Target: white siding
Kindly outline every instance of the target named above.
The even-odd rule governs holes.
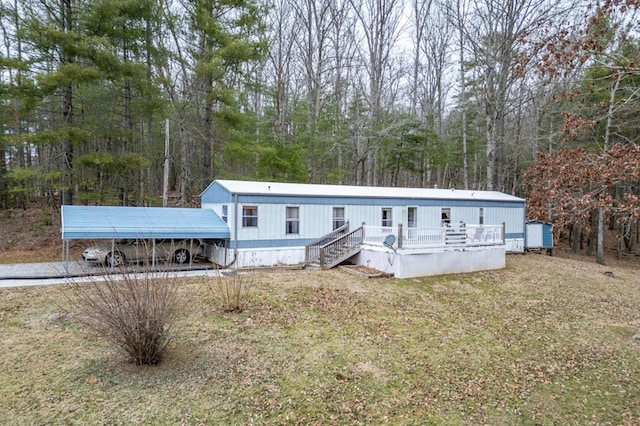
[[[382,226],[382,208],[392,208],[393,228],[401,224],[407,227],[407,207],[417,207],[417,227],[441,227],[441,213],[443,206],[451,209],[451,223],[456,224],[462,221],[468,224],[479,224],[479,207],[456,206],[456,204],[439,206],[414,206],[407,200],[407,205],[367,205],[337,204],[253,203],[238,203],[237,208],[233,203],[225,203],[228,207],[227,222],[230,230],[232,246],[237,241],[240,248],[238,252],[238,266],[245,267],[257,263],[261,265],[284,264],[296,264],[304,260],[304,244],[333,231],[333,207],[343,207],[352,230],[364,223],[371,226]],[[524,206],[516,208],[484,207],[484,225],[493,225],[506,224],[506,251],[524,251]],[[300,225],[299,234],[286,234],[286,207],[299,207]],[[258,227],[242,227],[242,209],[243,205],[258,207]],[[203,204],[202,208],[211,208],[221,216],[223,204]]]
[[[363,223],[373,226],[382,226],[382,208],[392,208],[392,218],[394,228],[400,224],[407,227],[407,206],[331,205],[287,204],[247,204],[238,204],[238,217],[239,221],[237,227],[239,240],[254,240],[316,238],[332,231],[333,207],[345,207],[345,217],[349,222],[352,228],[358,227]],[[484,207],[484,224],[491,225],[506,224],[506,233],[524,233],[524,208],[514,208]],[[441,207],[431,207],[419,206],[417,210],[417,227],[436,227],[441,225]],[[453,207],[451,209],[451,221],[453,225],[462,221],[468,224],[479,224],[479,207]],[[286,234],[286,207],[300,207],[300,234]],[[242,227],[242,205],[258,205],[258,227]],[[235,229],[236,212],[233,204],[228,204],[228,222],[231,232],[231,240],[235,239]],[[211,208],[222,216],[222,204],[205,204],[202,208]]]

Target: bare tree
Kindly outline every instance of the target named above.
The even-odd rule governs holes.
[[[368,109],[368,128],[363,140],[365,141],[364,152],[366,156],[366,176],[359,176],[358,184],[376,185],[376,154],[379,148],[377,139],[375,134],[377,125],[380,124],[384,90],[388,81],[393,49],[397,43],[401,27],[402,12],[404,7],[403,0],[349,0],[357,18],[358,26],[358,33],[362,36],[363,44],[358,46],[361,59],[365,68],[367,80],[363,88]]]
[[[422,48],[421,50],[422,41],[426,38],[425,34],[428,30],[429,22],[432,16],[431,12],[432,0],[413,0],[412,5],[412,14],[415,37],[415,42],[412,47],[413,51],[413,68],[409,87],[410,93],[410,114],[416,117],[418,116],[418,108],[419,96],[418,87],[420,84],[420,72],[422,61]]]
[[[354,28],[355,24],[355,17],[350,13],[349,0],[337,0],[332,2],[330,8],[332,28],[329,34],[333,66],[330,70],[332,81],[329,95],[333,98],[334,106],[332,137],[334,141],[329,149],[334,152],[339,168],[344,170],[349,168],[345,152],[348,150],[343,140],[349,138],[343,136],[346,125],[348,114],[349,102],[353,99],[355,83],[354,84],[356,47]],[[353,178],[349,183],[355,183],[356,174]]]
[[[299,2],[292,2],[295,21],[300,23],[301,30],[296,38],[301,59],[301,66],[304,72],[304,78],[307,115],[306,124],[307,140],[307,167],[309,175],[314,179],[316,173],[322,171],[321,163],[314,160],[323,158],[324,144],[319,140],[318,123],[324,104],[326,92],[323,88],[327,86],[328,70],[331,66],[329,55],[329,33],[332,28],[331,0],[307,0]]]
[[[504,2],[495,0],[489,0],[472,5],[468,17],[462,16],[463,9],[450,8],[458,29],[463,35],[472,55],[469,59],[479,72],[479,83],[482,90],[481,102],[485,121],[486,155],[486,189],[504,190],[505,178],[505,138],[507,118],[511,106],[509,102],[519,79],[523,78],[531,58],[523,51],[522,44],[530,34],[542,30],[564,5],[547,0],[538,0],[517,2],[513,1]]]
[[[280,0],[272,10],[269,16],[269,23],[274,32],[269,41],[269,51],[267,59],[267,72],[269,80],[265,85],[273,87],[272,93],[274,114],[272,126],[274,139],[278,141],[283,141],[289,132],[289,105],[291,88],[292,70],[295,64],[293,51],[295,40],[295,35],[300,31],[300,24],[287,11],[291,0]]]
[[[469,168],[467,116],[467,101],[466,86],[467,84],[465,58],[466,48],[465,29],[467,11],[469,7],[467,0],[456,0],[449,3],[442,4],[441,7],[445,10],[447,18],[457,30],[458,73],[459,83],[458,102],[461,115],[461,135],[463,170],[463,185],[465,189],[469,189]]]
[[[452,26],[440,9],[434,7],[432,11],[422,9],[415,12],[426,14],[418,19],[422,26],[419,32],[421,36],[415,40],[421,59],[416,87],[416,91],[420,96],[418,108],[418,118],[424,122],[427,128],[432,129],[441,141],[444,137],[444,131],[443,120],[445,116],[445,102],[450,85],[447,81],[447,76],[451,52]],[[426,174],[425,179],[427,183],[432,183],[432,160],[427,157],[426,162],[423,166]],[[442,167],[438,165],[436,183],[443,185]],[[431,8],[430,1],[426,4]]]

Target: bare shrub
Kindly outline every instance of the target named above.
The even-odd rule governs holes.
[[[251,270],[247,272],[235,271],[228,274],[220,273],[218,276],[208,283],[209,288],[212,293],[224,312],[242,312],[245,307],[246,298],[254,279],[254,274]]]
[[[88,283],[74,282],[71,286],[71,293],[68,298],[80,309],[78,318],[95,332],[128,354],[137,365],[155,365],[161,362],[164,353],[171,338],[172,325],[177,312],[179,283],[166,272],[156,273],[149,271],[134,273],[122,268],[119,275],[105,275]]]

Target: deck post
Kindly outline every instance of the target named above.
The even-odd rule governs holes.
[[[504,245],[506,242],[506,226],[505,222],[502,222],[502,244]]]
[[[398,233],[397,242],[398,248],[402,248],[403,246],[403,226],[401,222],[399,225],[398,223]]]
[[[64,276],[65,278],[69,276],[68,259],[69,261],[69,240],[63,240],[63,251],[64,271]]]

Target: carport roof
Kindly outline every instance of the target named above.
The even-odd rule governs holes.
[[[129,238],[152,239],[174,238],[199,239],[230,239],[230,231],[226,223],[211,209],[184,208],[139,207],[93,206],[79,206],[63,205],[61,211],[61,231],[63,240],[84,239],[112,239]]]

